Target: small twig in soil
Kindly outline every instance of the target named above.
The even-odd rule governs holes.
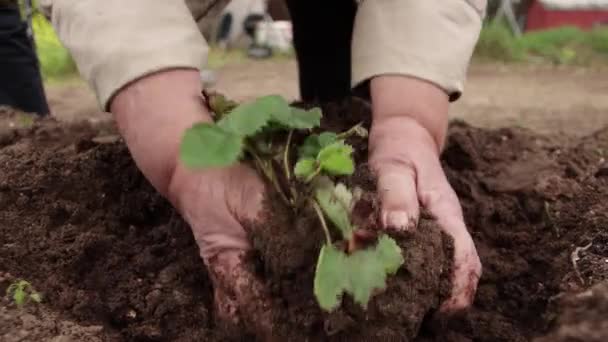
[[[287,182],[291,182],[291,175],[289,161],[289,151],[292,138],[293,134],[293,130],[290,130],[288,136],[283,157],[283,161]]]
[[[332,242],[329,230],[327,225],[322,211],[319,205],[315,200],[311,200],[311,202],[319,219],[325,234],[326,239],[327,243],[331,245]]]
[[[298,200],[298,192],[294,187],[291,182],[291,169],[289,161],[289,152],[292,138],[294,130],[290,130],[288,136],[283,157],[283,162],[285,174],[287,182],[287,185],[289,188],[291,196],[290,199],[292,207],[295,207]]]
[[[576,247],[576,249],[572,252],[571,257],[571,261],[576,275],[581,285],[585,286],[586,283],[582,276],[580,271],[578,267],[578,262],[580,259],[580,252],[583,252],[587,250],[591,247],[593,243],[592,242],[587,245],[582,247]]]
[[[544,201],[544,208],[545,214],[547,218],[548,222],[555,232],[557,238],[561,237],[560,236],[560,232],[559,229],[555,224],[553,218],[551,214],[550,208],[550,204],[546,201]]]
[[[362,131],[365,132],[367,131],[361,126],[364,125],[360,122],[346,131],[341,133],[337,134],[336,138],[339,140],[342,140],[347,138],[355,134],[363,137],[367,134],[362,134]]]
[[[273,170],[269,168],[256,152],[251,146],[246,146],[247,151],[253,156],[256,166],[273,186],[278,193],[285,204],[289,205],[291,204],[281,187],[277,180]]]
[[[306,183],[310,183],[315,177],[319,175],[322,169],[319,165],[319,167],[303,181]]]

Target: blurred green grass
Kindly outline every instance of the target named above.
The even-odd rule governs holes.
[[[42,75],[45,80],[58,80],[77,75],[77,68],[69,52],[61,43],[57,37],[53,28],[50,23],[46,20],[42,14],[36,13],[33,18],[32,23],[36,47]]]
[[[567,26],[540,31],[528,32],[519,37],[515,37],[504,23],[496,22],[484,25],[474,52],[475,57],[488,60],[496,60],[504,62],[524,62],[549,63],[563,65],[587,65],[595,63],[608,64],[608,27],[599,27],[588,31],[584,31],[576,27]]]

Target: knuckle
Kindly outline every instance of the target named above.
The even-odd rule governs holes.
[[[370,164],[373,170],[380,175],[386,175],[395,174],[401,176],[408,175],[415,178],[416,174],[416,168],[415,164],[410,157],[402,153],[396,153],[391,155],[377,156],[373,156],[370,160]]]

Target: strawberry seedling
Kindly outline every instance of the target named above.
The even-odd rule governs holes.
[[[12,298],[12,299],[18,307],[21,307],[30,301],[41,303],[42,297],[32,286],[28,281],[24,280],[18,280],[10,285],[7,289],[6,292],[7,295]]]
[[[267,96],[239,105],[218,95],[206,96],[214,117],[214,123],[198,123],[185,132],[180,148],[180,159],[187,167],[195,169],[230,166],[241,161],[250,162],[279,195],[281,199],[297,213],[304,206],[313,206],[326,238],[317,262],[314,283],[314,293],[321,308],[330,311],[339,307],[343,293],[351,295],[356,302],[365,308],[374,292],[385,288],[387,275],[395,274],[404,261],[400,248],[392,238],[386,235],[380,236],[375,245],[364,248],[356,248],[355,240],[358,230],[351,220],[351,212],[357,199],[353,192],[342,183],[337,182],[337,177],[353,175],[355,168],[352,146],[346,144],[345,139],[353,135],[365,136],[368,132],[359,124],[342,133],[325,132],[313,135],[312,130],[319,127],[322,114],[319,108],[306,110],[290,106],[281,96]],[[300,146],[291,146],[295,130],[308,134]],[[333,242],[328,222],[340,234],[342,243]],[[297,151],[298,157],[294,165],[290,156],[291,151]],[[338,245],[348,247],[338,249]]]

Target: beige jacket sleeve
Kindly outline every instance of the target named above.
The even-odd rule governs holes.
[[[186,4],[181,0],[41,0],[41,7],[52,19],[53,25],[61,41],[71,53],[81,74],[93,89],[103,110],[108,110],[111,98],[123,87],[129,83],[148,74],[162,70],[181,67],[200,69],[207,59],[208,48]]]
[[[438,85],[448,93],[452,101],[456,100],[462,92],[466,74],[473,50],[478,38],[486,8],[486,0],[364,0],[360,2],[355,24],[352,51],[352,75],[353,87],[375,76],[389,74],[406,75],[420,78]]]

